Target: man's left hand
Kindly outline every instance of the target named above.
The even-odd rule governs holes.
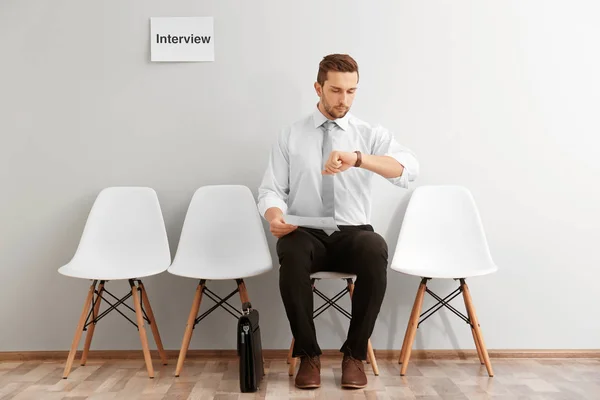
[[[324,169],[322,172],[323,175],[333,175],[337,173],[345,171],[355,165],[357,160],[357,153],[352,152],[331,151],[329,158],[325,165]]]

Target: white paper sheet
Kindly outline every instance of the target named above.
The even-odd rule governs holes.
[[[329,235],[336,231],[340,231],[333,217],[306,217],[291,215],[285,215],[284,219],[287,224],[304,227],[318,229],[322,229]]]

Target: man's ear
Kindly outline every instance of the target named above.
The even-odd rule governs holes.
[[[314,85],[315,90],[318,96],[321,97],[322,95],[322,89],[321,85],[317,82],[315,82]]]

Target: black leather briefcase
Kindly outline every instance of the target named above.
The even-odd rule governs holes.
[[[243,315],[238,319],[237,340],[238,355],[240,359],[239,366],[239,370],[240,386],[241,392],[256,392],[264,375],[264,370],[260,329],[259,324],[259,315],[258,311],[252,308],[250,303],[243,303]]]

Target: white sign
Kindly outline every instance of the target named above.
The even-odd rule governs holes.
[[[159,18],[151,18],[151,32],[150,36],[151,48],[151,61],[214,61],[214,30],[213,17],[161,17]]]

